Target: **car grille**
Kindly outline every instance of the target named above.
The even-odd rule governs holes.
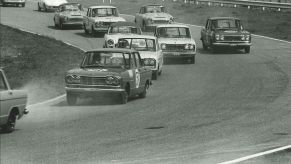
[[[106,85],[105,78],[106,77],[91,77],[81,76],[81,84],[86,85]]]
[[[154,23],[157,24],[168,24],[168,21],[166,20],[154,20]]]
[[[113,23],[115,22],[103,22],[103,26],[109,26]]]
[[[84,20],[81,18],[70,18],[69,20],[72,22],[79,22]]]
[[[227,41],[241,41],[241,36],[224,36],[224,40]]]
[[[166,51],[185,51],[185,44],[167,44],[166,47]]]

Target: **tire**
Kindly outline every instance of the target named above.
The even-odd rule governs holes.
[[[77,100],[77,96],[73,94],[67,93],[67,95],[66,96],[68,105],[76,105]]]
[[[6,133],[10,133],[14,131],[15,130],[16,120],[17,114],[15,112],[11,112],[8,118],[7,122],[2,128],[2,130]]]
[[[192,58],[191,56],[190,63],[191,64],[195,64],[195,56],[193,56]]]
[[[44,11],[47,12],[48,12],[48,10],[45,4],[44,5]]]
[[[89,32],[86,28],[85,23],[83,26],[85,34],[89,34]]]
[[[202,45],[204,50],[207,50],[207,46],[205,44],[203,40],[202,41]]]
[[[38,11],[41,11],[41,9],[38,2]]]
[[[149,89],[149,85],[146,81],[146,83],[144,87],[143,92],[139,94],[140,99],[141,98],[145,98],[147,93],[148,87]]]
[[[20,5],[23,7],[25,7],[25,4]]]
[[[61,30],[64,30],[65,28],[64,24],[60,21],[60,22],[59,26]]]
[[[55,17],[54,19],[54,25],[57,29],[58,26],[55,20]]]
[[[127,91],[123,92],[121,94],[121,104],[126,104],[128,102],[128,98],[129,96]]]
[[[93,27],[92,25],[91,30],[91,34],[92,36],[96,36],[96,32]]]
[[[156,70],[157,71],[153,71],[152,74],[152,80],[157,80],[158,76],[158,71]]]
[[[250,52],[250,47],[245,47],[245,49],[244,49],[246,54],[249,54]]]

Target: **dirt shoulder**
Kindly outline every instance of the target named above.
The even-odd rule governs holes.
[[[174,2],[171,0],[165,0],[164,2],[160,0],[112,0],[112,4],[120,9],[120,13],[134,15],[139,10],[142,5],[158,3],[163,5],[167,7],[169,12],[175,17],[177,22],[204,26],[208,17],[219,16],[231,16],[240,18],[243,22],[246,29],[248,29],[251,33],[275,38],[280,39],[291,41],[291,18],[290,13],[284,12],[273,11],[267,10],[263,11],[260,9],[234,8],[233,7],[207,6],[184,4],[182,0],[178,0],[178,2]],[[96,0],[78,0],[78,2],[83,4],[87,7],[93,5],[102,5],[101,3],[97,4]],[[108,3],[110,0],[104,0]]]
[[[29,104],[41,101],[60,95],[64,93],[64,77],[66,70],[76,67],[78,63],[80,63],[82,56],[82,51],[76,48],[67,45],[61,42],[51,38],[35,35],[5,26],[0,24],[0,39],[1,43],[0,50],[1,57],[0,64],[4,69],[11,85],[13,89],[24,89],[29,91]]]

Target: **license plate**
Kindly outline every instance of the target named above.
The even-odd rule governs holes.
[[[180,53],[176,52],[170,52],[172,53],[167,53],[168,55],[179,56],[180,56]]]

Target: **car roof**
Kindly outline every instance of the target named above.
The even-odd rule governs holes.
[[[138,25],[133,22],[129,22],[128,21],[124,22],[118,22],[111,24],[111,27],[123,26],[127,26],[140,27]]]
[[[90,6],[89,8],[93,9],[98,8],[117,8],[113,6]]]
[[[176,23],[172,24],[162,24],[157,26],[157,28],[162,27],[182,27],[189,28],[189,26],[183,24],[179,24]]]
[[[144,38],[149,39],[156,39],[156,37],[155,36],[147,35],[131,34],[133,35],[125,35],[118,38],[129,38],[140,39]]]
[[[68,3],[64,3],[60,5],[68,5],[73,4],[77,4],[82,5],[79,3],[74,2],[70,2]]]
[[[211,17],[208,19],[213,20],[226,19],[237,19],[239,18],[231,17]]]
[[[128,53],[137,52],[137,51],[133,49],[129,49],[117,48],[97,48],[99,49],[94,49],[87,51],[86,52],[86,53],[91,52],[121,52]]]
[[[151,6],[161,6],[165,7],[163,5],[157,4],[147,4],[149,5],[145,5],[142,7]]]

